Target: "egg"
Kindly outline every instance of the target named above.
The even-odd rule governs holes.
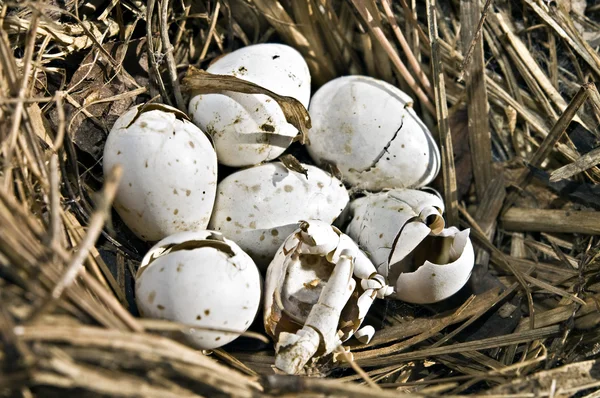
[[[285,119],[285,115],[276,101],[268,96],[260,94],[246,94],[231,92],[198,95],[192,98],[189,104],[189,113],[196,124],[212,136],[220,163],[227,166],[238,167],[254,165],[276,158],[283,153],[297,135],[299,131]],[[208,67],[207,72],[214,74],[231,75],[256,84],[283,96],[293,97],[307,107],[310,99],[310,75],[308,67],[300,53],[291,47],[281,44],[270,43],[247,46],[221,57]]]
[[[143,259],[137,273],[135,286],[136,302],[141,315],[145,317],[164,319],[188,325],[194,327],[187,336],[192,344],[201,349],[214,349],[230,342],[246,331],[253,321],[260,307],[262,281],[258,270],[250,257],[233,242],[214,231],[189,231],[175,234],[163,239],[150,249]]]
[[[276,342],[275,366],[280,370],[290,374],[299,374],[308,361],[331,353],[356,333],[361,342],[368,342],[375,330],[368,326],[359,329],[365,316],[376,298],[382,298],[391,293],[390,287],[385,284],[383,276],[377,274],[372,263],[350,238],[334,227],[317,219],[300,222],[300,227],[286,239],[269,266],[265,284],[264,321],[266,331]]]
[[[235,240],[237,244],[250,255],[261,269],[265,270],[285,238],[297,228],[299,220],[306,219],[320,220],[331,223],[338,217],[349,201],[348,193],[343,184],[336,178],[314,166],[302,164],[307,171],[306,175],[290,170],[279,162],[273,162],[238,171],[223,179],[218,185],[218,192],[209,228],[219,231]]]
[[[156,241],[177,232],[191,230],[202,230],[207,227],[215,199],[217,179],[217,165],[216,154],[208,137],[181,112],[166,105],[148,104],[130,109],[117,119],[109,134],[104,149],[103,165],[105,174],[116,164],[123,165],[123,173],[114,203],[114,207],[125,224],[140,238],[147,241]]]
[[[440,168],[440,153],[431,133],[413,110],[411,98],[399,89],[383,81],[364,76],[345,76],[333,80],[321,87],[312,97],[309,109],[312,125],[308,133],[308,152],[318,165],[335,164],[342,174],[344,180],[355,187],[373,191],[379,191],[385,188],[416,188],[425,186],[435,178]]]
[[[396,288],[392,297],[408,302],[422,304],[438,302],[451,296],[457,292],[467,283],[474,265],[474,252],[469,236],[469,229],[461,231],[454,227],[446,228],[442,215],[444,209],[442,199],[432,190],[425,191],[405,189],[399,189],[369,195],[352,201],[348,207],[351,220],[345,232],[363,248],[374,263],[379,273],[387,277],[388,283]]]

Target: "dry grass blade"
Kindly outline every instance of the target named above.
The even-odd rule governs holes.
[[[542,8],[539,4],[532,0],[524,0],[525,3],[546,23],[557,33],[559,37],[566,41],[573,50],[577,52],[579,56],[587,62],[590,67],[594,70],[597,75],[600,75],[600,59],[594,50],[582,39],[567,31],[562,25],[562,21],[558,21],[548,12],[546,7]],[[556,9],[558,8],[554,8],[553,16],[557,16]]]
[[[566,396],[567,391],[571,393],[584,390],[597,381],[596,373],[598,365],[597,361],[586,361],[584,362],[575,363],[565,365],[556,369],[542,371],[534,375],[517,379],[491,389],[490,394],[497,396],[506,396],[524,391],[531,391],[531,386],[535,385],[537,390],[550,392],[552,384],[559,384],[563,391],[556,390],[556,396]]]
[[[408,60],[409,65],[421,83],[430,98],[434,97],[432,86],[427,76],[423,70],[419,62],[411,49],[396,20],[392,10],[389,4],[390,0],[382,0],[381,2],[387,18],[393,30],[395,35],[403,50]]]
[[[35,310],[30,316],[30,320],[51,308],[60,298],[62,294],[74,281],[81,270],[83,262],[88,255],[90,249],[96,242],[101,232],[110,211],[114,197],[115,197],[122,171],[121,166],[116,166],[107,177],[105,181],[105,186],[102,194],[99,198],[98,208],[93,216],[91,217],[88,232],[81,243],[77,252],[72,258],[66,270],[61,278],[52,290],[51,294],[44,302],[41,307]]]
[[[197,69],[191,69],[183,80],[184,89],[192,95],[219,93],[225,91],[241,92],[247,94],[261,94],[266,95],[274,99],[280,106],[288,122],[299,130],[299,141],[304,144],[306,140],[306,133],[311,127],[310,117],[305,107],[295,98],[282,96],[255,84],[232,76],[211,74],[205,71]]]
[[[387,54],[400,75],[407,83],[415,93],[417,97],[423,104],[427,110],[433,114],[436,112],[428,97],[426,92],[424,92],[400,58],[388,39],[387,38],[384,33],[381,25],[372,14],[365,0],[351,0],[354,6],[368,27],[373,36],[384,49]]]
[[[590,91],[597,91],[593,82],[582,86],[567,107],[563,113],[546,136],[538,148],[532,155],[528,163],[531,167],[536,168],[540,167],[542,163],[548,156],[551,151],[563,135],[569,125],[587,99]],[[515,184],[518,189],[522,188],[532,179],[531,170],[527,169],[518,177]],[[513,192],[508,198],[505,209],[513,205],[519,192]]]
[[[435,107],[439,133],[440,143],[440,148],[442,159],[442,172],[444,188],[443,193],[446,208],[447,222],[450,225],[458,225],[458,210],[457,193],[456,172],[454,162],[454,156],[451,132],[449,125],[444,73],[440,56],[438,32],[437,27],[437,14],[435,4],[435,0],[428,0],[427,5],[427,16],[429,31],[429,39],[431,47],[433,81],[436,107]]]
[[[573,162],[553,171],[550,176],[550,182],[556,182],[565,179],[569,178],[575,175],[583,172],[599,164],[600,164],[600,148],[595,148],[597,149],[592,150],[579,158]]]
[[[489,108],[485,77],[485,63],[483,53],[483,41],[481,35],[482,26],[491,0],[486,2],[483,14],[478,0],[461,0],[460,4],[461,16],[461,35],[465,56],[463,64],[463,69],[459,78],[464,74],[466,86],[469,123],[469,134],[470,152],[472,160],[475,186],[478,197],[481,200],[492,178],[492,161],[491,138],[489,123]]]
[[[492,0],[486,0],[480,13],[478,12],[479,4],[471,4],[471,2],[466,2],[461,5],[461,13],[463,10],[463,4],[468,6],[468,11],[472,12],[465,14],[469,16],[467,22],[469,25],[467,29],[462,29],[471,32],[472,37],[469,45],[464,53],[464,57],[461,69],[461,73],[458,78],[458,80],[464,80],[464,72],[468,69],[474,52],[479,50],[481,34],[489,9],[492,4]],[[472,30],[474,22],[473,17],[478,17],[478,22],[473,35]],[[462,44],[466,46],[466,43]]]
[[[221,391],[240,394],[240,396],[248,396],[252,390],[256,391],[260,389],[258,384],[243,374],[225,367],[196,351],[173,341],[159,336],[141,333],[134,334],[113,330],[89,327],[52,327],[36,325],[29,327],[17,327],[15,333],[25,341],[56,342],[82,347],[110,348],[117,351],[138,355],[150,355],[157,356],[160,360],[183,364],[194,367],[196,371],[202,371],[206,379],[202,381],[211,385]]]
[[[396,391],[377,390],[369,387],[358,385],[354,383],[343,383],[339,381],[314,378],[300,378],[292,376],[274,375],[270,375],[263,378],[263,383],[265,386],[265,392],[273,396],[284,396],[288,394],[296,396],[301,396],[305,394],[312,394],[308,396],[340,396],[351,398],[401,398],[414,397],[414,394],[406,394]]]
[[[534,209],[528,208],[510,208],[501,218],[503,228],[513,231],[528,231],[570,233],[577,233],[595,235],[600,234],[600,212],[592,211],[560,210]]]
[[[406,362],[419,359],[430,358],[434,358],[441,355],[463,353],[507,346],[512,344],[529,342],[541,339],[549,338],[558,336],[561,330],[559,326],[551,326],[549,327],[526,331],[509,335],[478,340],[476,341],[461,343],[457,343],[447,346],[417,350],[412,352],[396,354],[383,357],[357,359],[357,362],[362,366],[366,367],[388,365],[394,363]]]
[[[534,329],[534,310],[533,299],[531,295],[531,292],[525,280],[524,275],[521,271],[514,267],[512,263],[507,260],[505,255],[489,241],[485,233],[477,223],[464,208],[459,207],[460,212],[466,219],[471,228],[473,228],[474,235],[479,242],[487,249],[491,251],[493,255],[496,255],[499,259],[502,265],[514,275],[525,291],[527,297],[530,316],[530,328]]]
[[[170,98],[165,87],[156,57],[154,46],[154,39],[152,25],[154,8],[155,6],[156,0],[148,0],[146,7],[146,29],[147,51],[153,78],[156,80],[162,98],[168,105],[172,105]]]

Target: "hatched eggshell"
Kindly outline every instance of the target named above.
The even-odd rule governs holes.
[[[351,219],[346,229],[346,233],[360,245],[367,253],[381,275],[388,276],[388,262],[393,248],[400,232],[404,228],[410,229],[411,233],[402,235],[405,244],[396,246],[401,250],[411,251],[430,233],[432,228],[438,233],[445,226],[441,215],[444,209],[443,201],[435,191],[430,191],[407,189],[395,189],[389,191],[373,194],[353,200],[349,206],[349,212]]]
[[[215,152],[208,137],[179,111],[171,107],[157,104],[150,104],[143,107],[139,105],[129,110],[116,121],[107,139],[104,151],[103,165],[105,174],[116,164],[123,165],[123,174],[114,203],[115,210],[128,227],[140,238],[147,241],[155,241],[180,231],[205,229],[209,221],[216,193],[217,173],[217,162]]]
[[[340,261],[342,256],[353,258],[353,277],[360,281],[363,275],[375,278],[375,267],[352,240],[338,229],[323,221],[309,220],[301,223],[299,228],[289,235],[276,253],[267,270],[265,281],[265,294],[263,319],[267,333],[277,340],[277,335],[281,330],[294,331],[303,325],[312,309],[319,301],[323,288],[328,282],[334,268]],[[348,322],[340,322],[339,328],[343,332],[337,336],[344,341],[348,340],[360,326],[364,317],[374,298],[370,296],[366,307],[360,303],[365,297],[356,292],[345,305],[341,316]],[[283,311],[296,326],[286,321],[280,328],[276,325]],[[386,284],[376,283],[378,289]]]
[[[217,196],[212,217],[209,225],[211,229],[217,230],[234,239],[242,249],[250,255],[261,269],[266,269],[281,244],[298,226],[298,221],[309,219],[320,220],[331,223],[337,218],[349,201],[349,196],[343,184],[336,178],[314,166],[303,165],[308,171],[308,179],[302,174],[289,170],[282,163],[274,162],[242,170],[232,174],[219,183]]]
[[[427,248],[417,261],[416,254],[412,260],[412,267],[417,269],[413,272],[404,272],[400,273],[395,283],[395,298],[408,302],[419,304],[428,304],[441,301],[458,292],[467,282],[471,274],[474,264],[474,252],[468,229],[460,231],[454,226],[443,230],[439,235],[430,236],[425,240],[448,240],[446,244],[438,244],[439,251],[430,249],[435,243],[423,241]],[[436,259],[441,261],[437,264]],[[392,264],[392,269],[396,265]]]
[[[145,256],[136,277],[136,302],[143,317],[165,319],[200,328],[191,330],[188,338],[199,349],[214,349],[230,342],[247,330],[257,314],[261,299],[261,287],[262,281],[258,270],[251,258],[233,242],[223,237],[220,233],[212,231],[181,232],[168,237],[157,243]],[[216,330],[202,330],[207,327]]]
[[[231,92],[224,92],[217,94],[204,94],[193,97],[189,105],[189,113],[196,124],[212,136],[220,163],[231,167],[240,167],[258,164],[276,158],[283,153],[298,133],[297,129],[286,121],[285,115],[275,100],[263,94],[246,94]],[[293,97],[307,107],[310,96],[310,75],[308,67],[300,53],[291,47],[281,44],[270,43],[247,46],[222,57],[209,66],[207,71],[214,74],[231,75],[256,84],[281,95]]]
[[[424,186],[435,178],[440,168],[440,152],[431,134],[412,108],[412,99],[399,89],[383,81],[363,76],[346,76],[332,80],[320,88],[312,97],[309,109],[312,125],[308,133],[308,152],[318,165],[333,162],[341,172],[344,180],[355,187],[375,191],[387,188],[416,188]]]

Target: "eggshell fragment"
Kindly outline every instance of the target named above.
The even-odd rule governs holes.
[[[215,152],[207,136],[181,112],[174,108],[158,104],[150,104],[131,108],[116,121],[106,141],[103,163],[105,173],[117,164],[123,165],[123,174],[114,203],[115,210],[128,227],[140,238],[147,241],[156,241],[174,233],[189,230],[201,230],[207,228],[215,198],[217,178],[217,162]]]
[[[454,227],[449,227],[438,234],[427,236],[411,254],[398,262],[391,263],[390,269],[398,276],[395,283],[395,298],[405,301],[418,304],[427,304],[441,301],[458,292],[468,281],[474,265],[474,251],[469,236],[470,229],[460,231]]]
[[[412,251],[431,231],[440,232],[444,226],[442,215],[444,208],[443,202],[439,195],[433,190],[429,191],[406,189],[396,189],[375,194],[371,194],[354,200],[350,203],[349,212],[351,219],[346,229],[346,233],[360,245],[368,254],[380,274],[388,276],[388,263],[391,252],[398,237],[399,232],[404,228],[407,233],[402,234],[403,244],[398,246],[399,252]]]
[[[136,301],[141,314],[146,317],[165,319],[197,327],[188,334],[189,341],[200,349],[214,349],[230,342],[248,329],[257,314],[261,299],[261,278],[257,268],[250,257],[233,242],[225,238],[220,233],[212,231],[181,232],[165,238],[152,247],[143,259],[136,277]]]
[[[265,303],[264,320],[266,332],[276,340],[276,353],[275,366],[286,373],[295,374],[300,372],[308,360],[332,353],[358,330],[368,310],[376,298],[382,298],[391,293],[391,288],[385,284],[384,278],[377,274],[373,265],[351,240],[337,229],[321,221],[310,220],[300,223],[300,228],[286,239],[268,268],[265,289]],[[366,326],[358,336],[364,341],[368,341],[372,335],[373,329]]]
[[[431,134],[412,108],[412,99],[399,89],[383,81],[364,76],[345,76],[333,80],[321,87],[312,97],[309,109],[313,127],[308,132],[309,143],[307,147],[311,156],[319,166],[328,163],[335,164],[342,174],[344,180],[355,187],[375,191],[387,188],[416,188],[424,186],[434,179],[440,168],[440,152]]]
[[[240,167],[258,164],[276,158],[283,153],[298,133],[297,129],[288,123],[283,112],[277,102],[266,95],[258,94],[244,94],[232,92],[224,92],[219,94],[204,94],[193,97],[189,105],[189,113],[196,124],[211,135],[215,144],[219,162],[227,166]],[[310,96],[310,74],[306,63],[300,53],[291,47],[281,44],[270,43],[247,46],[221,57],[208,67],[207,72],[214,74],[232,75],[261,86],[278,94],[295,98],[307,108]]]
[[[474,264],[474,252],[469,237],[469,230],[460,231],[453,227],[445,229],[442,214],[444,208],[440,196],[423,191],[411,190],[394,190],[370,195],[351,202],[349,212],[352,218],[346,231],[367,253],[377,268],[379,273],[386,276],[390,284],[396,288],[393,297],[404,301],[421,304],[437,302],[446,299],[460,290],[468,280]]]
[[[309,165],[302,165],[307,171],[307,176],[290,170],[278,161],[238,171],[230,175],[218,184],[218,193],[209,227],[221,232],[235,240],[254,260],[260,269],[265,269],[286,237],[298,227],[299,219],[314,219],[332,223],[347,205],[349,198],[347,191],[339,180],[316,167]]]

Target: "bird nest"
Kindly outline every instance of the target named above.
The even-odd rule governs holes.
[[[595,396],[600,385],[600,336],[598,235],[600,231],[599,151],[600,97],[593,81],[600,77],[600,6],[587,0],[444,1],[325,0],[109,1],[36,0],[25,2],[0,1],[0,132],[2,136],[0,185],[0,396],[108,396],[131,397],[262,396],[351,396],[396,397],[404,395]],[[372,307],[367,320],[378,329],[371,343],[353,345],[344,362],[321,362],[308,372],[313,377],[281,375],[273,370],[274,352],[260,322],[234,343],[207,353],[193,349],[184,338],[189,326],[137,317],[133,288],[135,272],[149,245],[136,239],[110,208],[118,185],[116,176],[102,174],[102,149],[113,122],[132,105],[154,101],[185,109],[191,83],[182,79],[192,66],[202,69],[220,55],[253,43],[284,42],[301,52],[310,67],[314,90],[339,75],[364,74],[392,83],[415,98],[414,108],[434,134],[442,154],[442,171],[433,185],[444,195],[448,224],[470,229],[477,261],[469,284],[448,301],[424,306],[382,300]],[[195,89],[243,91],[235,82],[203,80]],[[299,143],[290,151],[306,158]]]

